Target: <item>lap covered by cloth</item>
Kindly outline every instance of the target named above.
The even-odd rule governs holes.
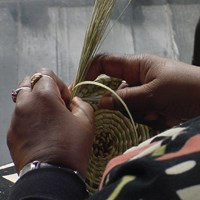
[[[106,167],[100,186],[99,191],[90,198],[92,199],[120,199],[145,200],[149,199],[156,200],[173,200],[177,199],[184,200],[200,200],[200,117],[199,117],[168,130],[140,144],[139,146],[131,148],[122,155],[111,160]]]

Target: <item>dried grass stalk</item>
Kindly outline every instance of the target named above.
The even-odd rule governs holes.
[[[78,71],[76,75],[75,80],[72,87],[72,97],[76,96],[78,92],[79,88],[75,88],[76,85],[84,80],[89,67],[90,66],[95,55],[101,42],[108,25],[110,21],[111,13],[116,1],[117,0],[96,0],[94,6],[90,23],[89,24],[86,32],[82,51],[81,55],[81,59],[80,59]]]
[[[85,38],[78,70],[72,88],[72,98],[75,96],[79,96],[91,103],[92,103],[95,109],[95,128],[96,126],[95,136],[92,153],[90,158],[86,179],[87,188],[92,195],[97,189],[104,169],[108,161],[114,157],[122,153],[129,148],[149,137],[149,132],[148,128],[141,125],[135,124],[127,107],[123,101],[113,90],[116,90],[121,82],[122,81],[111,78],[109,79],[103,78],[103,86],[100,80],[95,82],[84,82],[86,74],[101,44],[107,35],[106,32],[111,16],[111,12],[117,0],[96,0],[95,3],[91,19],[86,32]],[[103,95],[106,90],[111,92],[119,99],[129,115],[129,119],[121,113],[117,111],[106,110],[102,110],[97,107],[93,103]],[[123,14],[131,1],[129,0],[128,4],[122,12]],[[83,88],[85,89],[80,89],[80,85],[88,85]],[[110,88],[106,87],[109,85]]]

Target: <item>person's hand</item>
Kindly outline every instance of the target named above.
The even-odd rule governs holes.
[[[80,172],[84,176],[85,176],[88,160],[91,150],[93,139],[93,110],[91,106],[80,99],[76,97],[70,102],[70,95],[67,87],[53,72],[47,69],[41,69],[40,73],[49,76],[44,76],[36,82],[32,90],[21,90],[17,97],[15,111],[14,111],[10,127],[8,131],[7,141],[9,149],[17,171],[18,172],[28,163],[37,160],[54,164],[62,165]],[[26,86],[31,87],[31,77],[27,77],[20,83],[19,87]]]
[[[170,127],[188,119],[198,116],[200,113],[200,68],[184,63],[149,55],[129,56],[122,56],[100,55],[95,58],[87,74],[86,79],[89,80],[94,80],[98,75],[103,74],[119,78],[126,81],[127,84],[125,88],[117,90],[117,93],[126,103],[136,121],[158,128],[165,128]],[[116,109],[123,110],[121,104],[111,95],[107,95],[101,99],[100,104],[102,108]]]

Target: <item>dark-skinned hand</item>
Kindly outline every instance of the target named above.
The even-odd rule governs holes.
[[[119,56],[107,55],[99,55],[94,60],[87,74],[86,79],[89,80],[94,80],[98,75],[103,74],[110,75],[108,76],[119,78],[126,81],[126,87],[118,90],[117,93],[126,103],[136,121],[142,123],[149,125],[155,128],[161,129],[170,127],[191,118],[198,116],[200,113],[200,68],[180,62],[162,58],[156,56],[148,55]],[[103,108],[114,109],[124,111],[122,105],[111,95],[107,95],[102,98],[99,105]]]
[[[37,160],[54,164],[62,165],[80,172],[84,178],[85,176],[89,157],[91,150],[93,138],[93,110],[90,105],[75,97],[71,102],[69,102],[70,94],[67,87],[53,72],[47,69],[42,69],[38,72],[48,76],[43,76],[34,86],[32,90],[21,90],[17,97],[16,106],[13,115],[10,127],[8,132],[7,141],[9,149],[17,171],[18,172],[28,163]],[[27,77],[20,83],[19,87],[26,86],[31,86],[31,77]]]

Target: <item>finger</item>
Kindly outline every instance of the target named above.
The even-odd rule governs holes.
[[[71,102],[70,107],[71,110],[74,115],[80,118],[89,120],[90,123],[93,124],[94,118],[94,113],[93,109],[90,105],[79,98],[78,97],[74,97]]]
[[[128,87],[121,89],[117,90],[116,93],[118,94],[128,107],[132,114],[141,112],[142,113],[149,112],[154,109],[153,107],[153,103],[152,99],[153,97],[149,88],[147,85],[143,85],[141,86],[132,87]],[[127,114],[124,107],[120,101],[113,95],[105,95],[100,101],[100,105],[102,108],[109,109],[119,110],[125,114]]]
[[[34,85],[32,89],[32,96],[33,94],[36,99],[42,98],[46,103],[54,101],[57,104],[59,100],[66,108],[66,103],[62,97],[58,86],[54,80],[54,79],[49,76],[50,75],[43,74],[43,75]]]
[[[96,57],[92,63],[90,68],[86,76],[86,80],[94,80],[97,76],[101,74],[105,74],[109,76],[119,78],[126,81],[127,83],[132,85],[136,85],[140,83],[140,75],[139,77],[141,62],[143,62],[142,56],[122,56],[104,55],[100,55]]]
[[[26,77],[20,82],[18,87],[20,88],[21,87],[25,87],[26,89],[19,90],[21,91],[17,94],[16,103],[17,105],[20,101],[21,103],[25,98],[26,100],[26,98],[31,92],[31,78],[27,76],[28,77]]]
[[[70,100],[70,93],[67,86],[66,85],[61,79],[57,76],[56,75],[53,71],[47,68],[43,68],[38,71],[38,72],[43,74],[46,75],[50,76],[55,82],[59,90],[61,97],[64,101],[66,105],[68,105]]]

